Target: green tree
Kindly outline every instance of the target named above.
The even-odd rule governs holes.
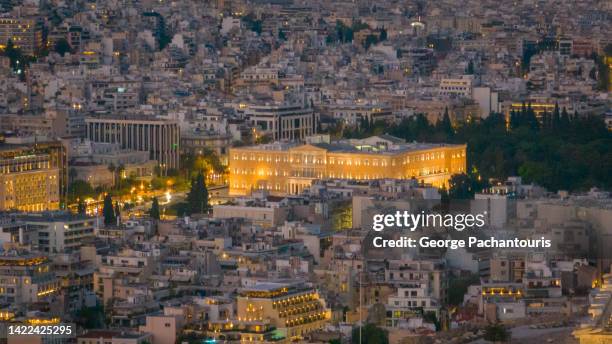
[[[56,52],[62,56],[64,56],[66,53],[71,51],[71,47],[67,40],[63,38],[62,38],[55,42],[54,47],[55,52]]]
[[[474,64],[474,63],[471,59],[466,67],[465,74],[469,75],[473,75],[475,71]]]
[[[245,23],[245,27],[259,35],[262,33],[262,21],[255,18],[255,15],[253,13],[249,13],[241,19]]]
[[[180,159],[180,165],[181,169],[184,173],[184,178],[189,178],[191,172],[194,168],[196,160],[196,156],[192,153],[188,152],[184,154],[181,154]]]
[[[364,47],[367,51],[369,48],[369,47],[378,43],[378,38],[376,35],[372,34],[368,35],[367,35],[365,40],[364,43]]]
[[[118,202],[115,202],[114,211],[115,218],[120,220],[121,216],[121,214],[120,207]]]
[[[379,42],[380,41],[382,42],[387,40],[387,35],[388,37],[387,30],[384,28],[382,28],[380,32],[379,38]]]
[[[354,29],[345,25],[342,21],[338,20],[336,23],[336,39],[342,43],[349,43],[353,41]]]
[[[570,125],[570,117],[565,107],[563,107],[561,115],[560,125],[560,129],[563,131],[567,131],[569,129]]]
[[[110,163],[107,167],[108,171],[111,172],[111,173],[113,177],[113,186],[115,186],[117,185],[116,176],[117,167],[112,163]]]
[[[112,198],[110,194],[106,194],[104,198],[103,207],[103,213],[105,227],[106,226],[116,225],[116,220],[113,203]]]
[[[203,213],[208,211],[209,207],[208,192],[205,182],[204,174],[200,172],[195,179],[192,180],[191,187],[189,192],[187,196],[187,202],[189,206],[189,214],[199,213]]]
[[[205,149],[199,154],[195,155],[191,153],[186,153],[181,156],[181,169],[184,173],[186,178],[190,178],[197,175],[200,171],[211,172],[218,174],[222,174],[226,172],[226,168],[221,161],[217,153],[210,149]],[[266,135],[264,136],[260,136],[258,142],[261,143],[265,143],[271,138]]]
[[[440,321],[436,315],[436,313],[432,311],[428,311],[423,314],[423,318],[426,322],[434,324],[436,331],[438,331],[442,328],[441,327]]]
[[[450,118],[449,114],[448,107],[446,107],[442,119],[437,122],[436,125],[438,131],[443,133],[446,137],[446,138],[450,138],[453,136],[454,132]]]
[[[125,166],[124,164],[120,164],[116,169],[116,179],[117,183],[116,187],[119,189],[121,188],[122,184],[123,175],[125,171]]]
[[[364,326],[353,329],[352,333],[351,344],[360,344],[364,343],[371,344],[389,344],[388,332],[384,329],[380,328],[373,324],[367,324]]]
[[[4,55],[9,58],[11,69],[12,67],[15,71],[16,70],[18,65],[18,61],[22,58],[22,55],[19,49],[15,47],[14,43],[13,41],[9,39],[6,46],[4,50]]]
[[[154,197],[152,203],[152,205],[149,212],[149,216],[154,219],[157,220],[161,219],[160,218],[160,212],[159,203],[157,197]]]
[[[88,197],[91,197],[95,195],[95,191],[91,185],[85,181],[81,180],[73,180],[69,185],[67,190],[68,194],[69,202],[74,202],[78,199],[84,199]]]
[[[461,305],[464,300],[464,296],[467,292],[469,285],[480,284],[480,279],[479,275],[475,274],[469,274],[471,275],[456,277],[452,276],[449,280],[448,295],[448,303],[451,305]]]
[[[89,329],[101,328],[105,325],[104,322],[104,310],[103,306],[99,305],[99,306],[81,308],[77,313],[76,322],[84,328]]]
[[[545,109],[542,115],[542,123],[541,128],[544,130],[549,130],[551,129],[552,121],[552,117],[550,113]]]
[[[86,214],[86,205],[83,199],[79,199],[77,206],[77,213],[82,215]]]
[[[532,107],[531,103],[529,103],[525,114],[525,123],[530,129],[534,130],[538,130],[539,128],[539,122]]]
[[[73,167],[71,167],[68,172],[69,182],[74,182],[78,174],[77,170]]]
[[[500,323],[490,325],[485,328],[485,332],[483,338],[486,340],[494,342],[506,342],[510,340],[511,335],[509,331]]]
[[[600,56],[594,55],[594,59],[597,69],[597,90],[602,91],[608,91],[609,87],[610,77],[610,69],[608,65],[605,60],[607,58],[604,56]]]
[[[612,189],[612,181],[609,177],[612,173],[612,132],[608,130],[602,116],[590,116],[574,114],[570,117],[566,110],[563,116],[558,105],[542,124],[542,129],[534,130],[533,116],[526,103],[524,107],[510,114],[510,131],[507,126],[506,116],[494,112],[484,119],[454,124],[452,135],[445,133],[440,122],[432,125],[422,113],[403,120],[399,123],[383,127],[383,131],[409,141],[426,142],[467,143],[466,157],[468,166],[477,168],[478,173],[453,178],[450,193],[451,198],[470,198],[474,191],[478,191],[489,178],[503,180],[510,176],[521,176],[526,183],[532,182],[547,188],[552,191],[562,190],[587,190],[593,186],[608,190]],[[358,137],[353,130],[338,130],[338,135],[345,137]],[[366,134],[374,131],[359,132],[358,135]]]
[[[560,116],[560,112],[558,103],[555,103],[555,107],[553,111],[552,118],[551,128],[554,130],[558,130],[560,127],[560,123],[561,121]]]
[[[471,173],[467,174],[463,173],[464,174],[456,174],[452,176],[449,182],[449,197],[452,199],[472,199],[475,193],[479,192],[483,189],[484,185],[481,181],[478,180],[478,177]]]

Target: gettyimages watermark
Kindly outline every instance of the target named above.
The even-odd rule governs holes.
[[[464,238],[440,238],[440,231],[451,230],[459,232],[484,229],[488,227],[487,220],[489,216],[487,211],[480,213],[465,213],[445,214],[423,211],[416,213],[405,211],[395,211],[394,213],[374,214],[372,218],[372,228],[373,232],[394,231],[403,231],[410,232],[432,230],[436,230],[435,237],[425,235],[420,237],[404,236],[389,238],[378,236],[372,237],[372,247],[377,248],[439,248],[454,249],[470,247],[485,248],[548,248],[552,247],[552,241],[543,236],[539,238],[498,238],[482,233]]]
[[[452,228],[458,231],[462,231],[468,228],[483,228],[486,224],[487,212],[479,214],[450,214],[428,213],[424,211],[415,214],[408,211],[397,211],[393,214],[377,214],[373,216],[373,224],[372,229],[376,231],[381,231],[386,228],[390,227],[401,228],[406,228],[407,230],[414,231],[420,227],[441,227]]]

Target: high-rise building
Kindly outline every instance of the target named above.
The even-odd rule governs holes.
[[[270,144],[247,147],[230,148],[229,172],[230,176],[230,195],[247,195],[253,190],[267,190],[272,194],[282,195],[299,193],[317,179],[351,179],[364,180],[390,178],[397,179],[413,179],[439,187],[447,186],[452,175],[466,172],[466,145],[431,144],[423,143],[407,143],[400,139],[386,135],[357,140],[349,140],[303,144],[277,142]]]
[[[0,210],[42,211],[59,209],[64,185],[65,161],[65,151],[60,143],[44,143],[39,145],[35,144],[16,145],[8,144],[0,145]]]
[[[94,142],[100,142],[120,144],[122,149],[130,149],[140,151],[148,151],[150,160],[156,160],[163,171],[171,168],[176,169],[179,167],[179,156],[180,134],[178,123],[172,120],[161,119],[145,116],[101,116],[86,118],[86,133],[88,139]]]

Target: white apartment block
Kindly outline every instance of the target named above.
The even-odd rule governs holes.
[[[440,83],[439,90],[439,95],[447,97],[471,97],[472,93],[472,85],[473,81],[469,76],[465,76],[455,79],[442,79]]]
[[[319,119],[319,115],[310,108],[306,108],[299,105],[267,105],[263,106],[250,106],[245,112],[246,119],[255,127],[253,128],[263,135],[269,135],[275,141],[287,141],[302,140],[306,137],[315,134]]]

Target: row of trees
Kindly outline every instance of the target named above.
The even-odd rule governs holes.
[[[609,177],[612,173],[612,132],[608,131],[602,117],[598,116],[582,116],[576,113],[570,114],[557,106],[549,113],[545,112],[537,116],[534,110],[528,103],[520,109],[511,113],[508,120],[503,114],[493,113],[484,119],[469,119],[453,126],[447,110],[437,123],[431,124],[425,115],[419,114],[391,126],[382,122],[364,124],[355,129],[341,128],[340,135],[344,137],[363,137],[386,133],[402,138],[407,141],[457,143],[466,143],[468,151],[468,174],[453,178],[451,185],[456,184],[456,189],[448,190],[452,194],[457,190],[459,195],[468,196],[486,186],[486,181],[492,179],[505,180],[508,176],[519,175],[527,182],[534,182],[551,190],[585,190],[593,186],[605,189],[612,189],[612,181]]]
[[[335,30],[326,37],[327,44],[340,43],[350,43],[353,41],[355,32],[358,32],[365,29],[371,29],[368,25],[358,20],[353,22],[351,26],[346,26],[343,22],[338,20],[336,23]],[[368,49],[370,46],[386,40],[388,35],[386,29],[383,28],[378,30],[378,34],[374,34],[374,33],[367,35],[363,43],[365,49]]]
[[[175,211],[177,215],[189,215],[197,213],[205,213],[210,210],[208,194],[208,189],[206,183],[205,171],[209,173],[221,176],[225,174],[226,168],[215,153],[211,151],[206,151],[201,154],[186,154],[181,157],[181,164],[183,173],[173,172],[164,177],[156,176],[151,180],[150,187],[154,190],[162,190],[171,185],[176,190],[188,190],[186,201],[170,206],[170,212]],[[123,165],[117,166],[110,164],[107,169],[113,174],[113,187],[101,187],[93,188],[88,182],[78,179],[77,171],[73,168],[69,170],[68,202],[72,204],[77,203],[77,211],[84,214],[86,206],[83,200],[90,197],[94,198],[103,193],[108,197],[117,196],[121,197],[134,191],[134,187],[142,189],[142,182],[130,177],[124,178],[125,167]],[[161,215],[159,201],[153,197],[149,215],[155,219],[159,219]],[[105,219],[109,223],[115,223],[116,215],[114,220],[106,205]],[[157,175],[162,174],[158,170]]]
[[[104,198],[103,207],[103,212],[102,210],[104,221],[105,226],[117,225],[117,220],[121,217],[119,203],[117,202],[113,202],[111,194],[106,194]]]
[[[205,149],[200,154],[186,153],[181,155],[180,162],[181,169],[183,172],[185,178],[190,179],[196,176],[201,171],[205,171],[220,174],[226,173],[226,168],[221,161],[218,155],[213,151],[209,149]]]
[[[204,174],[200,172],[191,180],[190,189],[187,194],[186,201],[178,203],[172,206],[172,210],[179,216],[197,214],[202,214],[207,213],[210,209],[208,189],[206,185]],[[153,198],[151,207],[149,211],[149,216],[154,219],[160,220],[160,210],[159,203],[157,198]]]
[[[210,210],[208,191],[206,185],[204,175],[200,172],[192,181],[190,190],[187,196],[186,202],[180,203],[177,208],[181,210],[179,215],[188,215],[205,213]],[[120,209],[118,201],[113,203],[111,194],[106,194],[104,198],[103,207],[102,211],[105,225],[110,226],[115,225],[120,217]],[[151,218],[159,220],[161,216],[160,205],[157,197],[153,197],[151,207],[148,213]],[[85,212],[85,205],[81,200],[78,204],[78,212],[84,214]]]

